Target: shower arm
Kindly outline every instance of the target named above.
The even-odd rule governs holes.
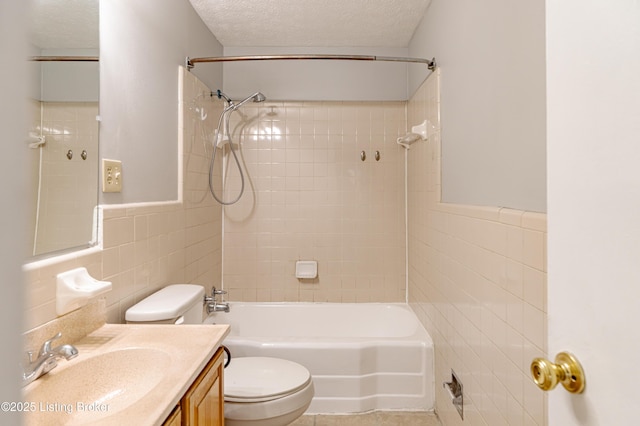
[[[217,62],[230,62],[253,61],[276,60],[346,60],[369,61],[403,62],[408,63],[419,63],[426,64],[429,70],[433,71],[436,67],[436,63],[435,58],[430,59],[419,58],[397,57],[362,55],[337,55],[325,54],[309,55],[268,55],[246,56],[231,56],[209,57],[194,58],[186,57],[185,62],[185,66],[189,71],[194,67],[196,63]]]
[[[228,97],[220,90],[219,89],[214,93],[215,92],[211,92],[211,94],[212,98],[214,95],[218,97],[218,99],[224,99],[230,106],[233,105],[233,101]]]

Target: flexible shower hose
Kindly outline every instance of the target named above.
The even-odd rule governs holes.
[[[219,120],[215,137],[213,149],[209,170],[209,176],[208,183],[210,192],[215,200],[222,205],[231,205],[236,203],[243,195],[245,184],[244,174],[235,150],[233,147],[233,142],[229,128],[229,116],[237,109],[233,106],[230,106],[223,110]],[[213,184],[213,172],[216,153],[218,146],[218,139],[222,133],[223,136],[225,134],[220,131],[223,125],[229,140],[229,146],[232,153],[240,175],[241,185],[240,191],[237,197],[231,201],[224,201],[216,195]],[[226,120],[224,119],[227,114],[229,115]],[[222,186],[224,187],[224,182]]]

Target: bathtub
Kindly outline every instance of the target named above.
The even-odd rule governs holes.
[[[229,313],[217,312],[208,316],[204,323],[231,324],[231,332],[223,343],[231,350],[232,357],[265,356],[287,359],[304,365],[313,375],[315,395],[307,413],[353,413],[374,410],[431,410],[434,406],[433,342],[410,308],[404,304],[352,303],[232,303]]]

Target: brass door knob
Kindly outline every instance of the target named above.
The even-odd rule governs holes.
[[[544,358],[535,358],[531,364],[531,373],[534,381],[538,387],[545,391],[553,390],[558,383],[562,383],[566,390],[572,393],[580,393],[584,390],[585,384],[585,376],[581,365],[577,359],[571,354],[567,352],[560,352],[555,359],[555,364]]]

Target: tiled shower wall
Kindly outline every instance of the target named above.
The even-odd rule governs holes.
[[[201,94],[210,91],[191,74],[181,68],[180,77],[180,120],[179,148],[183,153],[181,182],[183,195],[181,202],[153,203],[103,206],[103,246],[30,264],[25,267],[26,300],[25,325],[27,330],[43,324],[56,318],[55,305],[56,274],[82,266],[95,278],[112,282],[113,290],[106,295],[108,322],[117,323],[122,322],[127,308],[156,290],[172,283],[199,283],[208,288],[214,285],[221,287],[222,210],[207,194],[208,159],[211,151],[203,142],[201,134],[210,134],[221,111],[221,103]],[[218,165],[214,172],[219,182],[222,171]],[[206,121],[200,120],[206,114]]]
[[[436,408],[444,425],[484,425],[491,426],[546,425],[546,401],[542,391],[537,388],[529,377],[529,364],[533,358],[546,354],[546,215],[501,208],[445,204],[440,202],[439,71],[429,77],[408,104],[408,125],[416,125],[427,117],[432,125],[429,141],[413,144],[408,154],[408,177],[409,303],[434,339],[435,351]],[[464,423],[460,418],[442,384],[450,380],[452,368],[464,386]]]
[[[396,143],[397,137],[405,132],[405,102],[267,102],[263,104],[249,104],[231,118],[234,141],[241,140],[240,154],[249,175],[245,176],[245,193],[239,203],[225,208],[224,239],[224,285],[230,301],[400,302],[406,301],[404,152]],[[295,279],[296,260],[314,260],[318,262],[318,277],[314,279]],[[240,181],[235,164],[230,162],[224,199],[234,199],[240,188]],[[361,152],[367,157],[362,161]]]
[[[98,112],[98,102],[41,102],[33,100],[29,104],[31,120],[30,132],[44,136],[46,141],[42,148],[29,149],[31,202],[28,236],[30,250],[28,255],[33,255],[33,244],[37,254],[83,245],[90,241],[92,236],[93,210],[97,202],[96,185],[98,178],[98,123],[96,119]],[[35,214],[39,196],[40,210],[37,222]],[[73,153],[72,159],[67,159],[67,153],[71,149]],[[87,152],[87,159],[83,160],[81,156],[83,150]],[[40,151],[42,149],[42,165],[40,166]],[[40,169],[43,176],[39,180]]]

